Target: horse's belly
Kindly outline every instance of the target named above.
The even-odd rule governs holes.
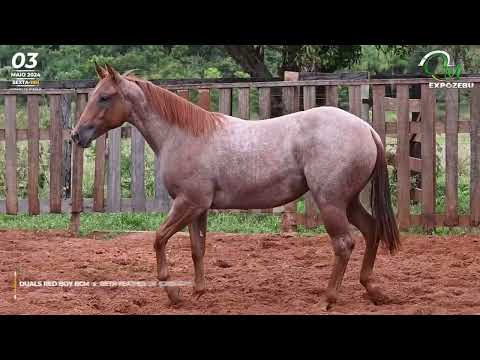
[[[272,208],[286,204],[298,198],[308,191],[308,187],[304,176],[303,175],[293,176],[280,182],[267,184],[249,184],[237,185],[221,188],[216,191],[211,208],[222,209],[261,209]]]

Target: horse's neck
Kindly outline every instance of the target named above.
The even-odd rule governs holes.
[[[160,116],[156,113],[148,110],[146,111],[138,111],[133,113],[129,122],[136,127],[143,136],[146,141],[157,155],[160,155],[162,149],[171,132],[175,130],[168,122],[160,118]]]

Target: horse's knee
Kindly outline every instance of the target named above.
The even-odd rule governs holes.
[[[162,232],[157,230],[154,243],[154,249],[157,251],[159,251],[163,249],[166,241],[166,239]]]
[[[355,246],[355,242],[352,237],[348,234],[344,234],[346,235],[336,236],[336,237],[332,239],[333,247],[334,252],[336,256],[338,256],[342,258],[348,258],[352,252]]]

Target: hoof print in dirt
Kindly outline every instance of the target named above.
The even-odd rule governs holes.
[[[219,259],[217,260],[216,260],[214,264],[219,267],[222,268],[229,268],[233,266],[229,263],[223,260]]]
[[[364,293],[364,298],[368,299],[370,302],[377,306],[384,305],[392,303],[392,300],[385,295],[379,291],[377,289],[377,291],[369,293]]]
[[[113,264],[114,263],[118,265],[122,265],[123,266],[128,265],[128,260],[126,259],[117,259],[113,260]]]
[[[138,310],[138,306],[134,304],[130,304],[130,303],[126,301],[120,303],[114,307],[114,311],[118,313],[126,314],[130,314],[134,313]]]
[[[133,304],[139,306],[137,307],[142,307],[146,305],[149,302],[145,299],[142,298],[138,299],[133,300]]]

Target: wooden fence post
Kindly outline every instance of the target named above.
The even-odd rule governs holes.
[[[108,165],[107,188],[107,212],[121,212],[121,128],[117,128],[110,131],[108,135]]]
[[[409,144],[409,92],[408,85],[403,85],[397,85],[397,156],[396,154],[397,165],[398,183],[397,192],[398,220],[400,229],[407,230],[410,226],[410,177]]]
[[[84,149],[73,143],[72,150],[72,176],[71,209],[70,230],[73,234],[78,235],[80,227],[80,214],[83,210],[83,171]],[[76,110],[75,119],[75,124],[78,122],[87,102],[87,96],[84,94],[77,94],[75,110]]]
[[[422,138],[422,207],[423,223],[426,230],[432,230],[435,226],[435,178],[436,150],[435,107],[436,107],[435,96],[433,90],[428,88],[428,84],[422,84],[421,94]]]
[[[70,140],[65,141],[63,140],[63,153],[62,176],[62,193],[64,198],[71,198],[72,167],[71,169],[72,149],[72,144]],[[62,124],[62,129],[70,129],[71,104],[71,99],[70,95],[65,94],[60,96],[60,108]]]
[[[6,169],[5,173],[6,179],[6,214],[16,215],[18,211],[17,178],[17,149],[16,126],[16,95],[7,95],[5,98],[5,149],[5,157]]]
[[[62,213],[62,181],[63,147],[63,132],[60,101],[60,95],[50,95],[50,124],[49,128],[50,142],[50,160],[49,164],[50,170],[50,213]]]
[[[457,226],[459,222],[458,207],[458,131],[459,109],[459,94],[458,89],[446,89],[446,130],[445,139],[446,181],[446,210],[445,225],[450,226]]]
[[[28,211],[30,215],[38,215],[40,212],[40,207],[38,191],[39,165],[39,140],[40,136],[39,119],[39,95],[28,95],[27,100],[28,134]]]

